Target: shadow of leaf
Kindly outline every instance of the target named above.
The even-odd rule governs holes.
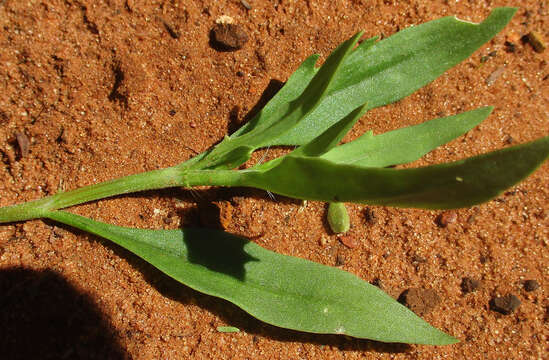
[[[187,258],[189,262],[203,266],[212,271],[225,274],[235,278],[241,281],[245,280],[245,264],[250,261],[256,261],[258,260],[244,251],[244,247],[249,241],[231,234],[208,229],[183,229],[184,235],[184,240],[188,251]]]
[[[1,358],[9,360],[25,359],[125,359],[130,357],[116,340],[117,336],[106,319],[88,295],[81,293],[67,282],[62,276],[51,270],[37,271],[18,267],[0,270],[0,322],[3,334],[0,339]]]

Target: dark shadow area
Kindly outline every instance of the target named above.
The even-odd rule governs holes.
[[[129,357],[118,342],[117,337],[107,321],[90,298],[73,287],[60,275],[50,270],[36,271],[23,268],[11,268],[0,271],[0,322],[2,330],[0,338],[0,358],[8,360],[24,359],[125,359]]]
[[[126,109],[128,106],[128,97],[124,94],[119,91],[124,81],[125,77],[124,71],[122,69],[120,63],[116,62],[112,67],[112,69],[114,76],[114,82],[110,93],[107,98],[112,102],[120,102]]]
[[[242,126],[247,123],[255,117],[264,107],[278,92],[286,83],[276,79],[271,79],[269,83],[263,92],[260,98],[253,108],[248,111],[240,121],[238,115],[239,109],[235,108],[232,109],[229,115],[229,119],[228,130],[229,134],[232,134]]]
[[[223,233],[218,230],[202,229],[184,229],[184,239],[188,252],[188,260],[192,263],[204,266],[210,270],[228,275],[237,279],[243,281],[245,277],[245,270],[244,265],[250,261],[257,261],[257,259],[246,253],[243,248],[249,241],[243,238],[232,235],[228,233]]]

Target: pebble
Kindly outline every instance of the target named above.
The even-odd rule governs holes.
[[[499,67],[495,70],[487,77],[486,81],[486,85],[489,86],[493,85],[498,78],[502,75],[505,69],[506,68],[502,66],[500,67]]]
[[[375,225],[377,222],[377,217],[374,211],[370,208],[366,208],[364,211],[364,216],[367,223],[371,225]]]
[[[236,24],[228,23],[216,23],[212,29],[212,40],[213,44],[221,50],[232,51],[236,50],[241,49],[248,40],[248,36],[247,35],[242,28],[242,27]]]
[[[523,284],[525,290],[528,292],[534,291],[540,287],[540,284],[535,280],[525,280]]]
[[[324,247],[328,244],[328,240],[326,236],[322,235],[319,239],[319,245],[323,247]]]
[[[516,47],[515,43],[509,41],[505,41],[504,45],[505,47],[505,51],[509,53],[514,53],[516,51]]]
[[[446,227],[450,224],[455,223],[457,220],[457,213],[454,211],[446,211],[442,213],[437,217],[437,224],[441,227]]]
[[[462,279],[461,288],[463,292],[464,293],[468,293],[473,292],[479,289],[482,285],[481,281],[469,277],[465,277]]]
[[[345,256],[343,254],[339,253],[338,253],[336,257],[335,267],[340,266],[341,266],[345,264],[346,262]]]
[[[505,315],[509,315],[513,312],[520,306],[521,302],[518,297],[513,294],[507,294],[500,297],[494,297],[490,302],[490,306],[491,310],[498,312]]]
[[[535,31],[533,31],[528,33],[525,37],[526,42],[528,42],[533,48],[537,53],[541,53],[545,50],[546,46],[545,42],[544,42],[542,37],[541,34]]]
[[[17,131],[15,135],[16,136],[16,140],[20,150],[20,154],[21,158],[28,156],[29,152],[30,141],[24,132]]]
[[[359,245],[358,242],[354,236],[350,235],[342,235],[338,237],[341,243],[347,247],[351,249],[353,249],[357,247]]]
[[[433,310],[441,301],[439,295],[432,289],[411,288],[404,291],[399,297],[398,301],[406,306],[415,313],[420,316],[427,314]]]
[[[243,6],[248,10],[251,10],[252,8],[252,7],[246,0],[242,0],[240,1]]]

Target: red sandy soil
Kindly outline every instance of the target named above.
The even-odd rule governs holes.
[[[325,222],[325,204],[312,202],[305,204],[277,197],[273,202],[265,192],[244,190],[210,190],[201,195],[204,200],[229,199],[232,209],[226,230],[248,236],[267,249],[339,267],[371,282],[377,278],[386,292],[396,297],[409,288],[434,289],[441,302],[423,317],[433,325],[461,339],[459,344],[444,347],[393,345],[342,337],[298,333],[263,324],[225,301],[202,295],[170,279],[140,259],[102,239],[40,220],[0,226],[0,352],[3,359],[118,359],[379,359],[536,359],[547,358],[549,267],[549,164],[544,164],[535,174],[492,202],[443,216],[451,223],[441,228],[437,219],[442,212],[349,205],[352,226],[347,239],[357,246],[351,249],[329,232]],[[212,146],[240,123],[277,81],[285,81],[302,60],[312,53],[328,54],[341,42],[363,28],[368,36],[388,36],[406,27],[449,15],[477,22],[485,18],[492,7],[517,4],[509,1],[249,1],[250,11],[238,1],[0,1],[0,156],[0,206],[10,205],[125,175],[174,165]],[[549,9],[544,1],[524,1],[509,26],[470,58],[413,95],[393,105],[368,112],[353,129],[347,141],[370,129],[377,133],[486,105],[496,106],[493,114],[474,130],[416,162],[414,166],[454,160],[538,138],[549,133],[548,51],[538,53],[520,38],[531,31],[538,31],[543,39],[549,39]],[[98,201],[70,210],[112,224],[145,228],[172,228],[200,223],[200,206],[186,190],[172,189]],[[219,51],[211,47],[209,32],[220,15],[232,16],[250,38],[240,51]],[[490,299],[511,292],[522,302],[514,312],[506,316],[490,309]],[[464,276],[483,282],[478,290],[465,294],[461,287]],[[528,293],[522,282],[532,278],[542,286]],[[218,333],[217,326],[237,326],[240,333]],[[28,151],[21,150],[16,134],[29,140]],[[284,150],[270,150],[268,158]]]

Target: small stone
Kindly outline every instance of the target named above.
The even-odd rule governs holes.
[[[525,290],[528,292],[534,291],[540,287],[540,284],[535,280],[525,280],[523,284]]]
[[[432,289],[411,288],[406,290],[399,296],[398,301],[406,306],[415,313],[420,316],[427,314],[433,310],[441,301],[441,300],[436,291]]]
[[[328,240],[326,236],[322,235],[319,239],[319,245],[323,247],[324,247],[328,244]]]
[[[214,46],[220,50],[231,51],[241,49],[248,40],[248,36],[247,35],[242,28],[242,27],[236,24],[228,23],[219,23],[214,25],[212,29],[212,42]]]
[[[468,293],[473,292],[479,289],[482,285],[481,281],[469,277],[465,277],[462,279],[461,288],[463,292],[464,293]]]
[[[242,0],[240,1],[243,6],[248,10],[251,10],[252,8],[252,7],[246,0]]]
[[[437,217],[437,223],[440,227],[444,228],[446,227],[450,224],[455,223],[457,219],[457,213],[454,211],[446,211],[442,213]]]
[[[525,41],[529,43],[537,53],[541,53],[545,50],[546,46],[545,42],[544,42],[542,37],[541,34],[535,31],[533,31],[528,33],[525,37]]]
[[[167,22],[163,22],[164,26],[169,35],[174,39],[179,39],[181,35],[180,31],[179,31],[175,28],[169,23]]]
[[[338,253],[336,257],[335,267],[336,266],[341,266],[345,264],[346,260],[344,255],[340,253]]]
[[[498,78],[502,75],[505,69],[506,68],[502,66],[500,67],[499,67],[495,70],[487,77],[486,81],[486,85],[489,86],[493,85]]]
[[[235,22],[235,20],[231,17],[227,15],[222,15],[218,17],[215,22],[217,24],[234,24]]]
[[[377,222],[377,217],[375,214],[374,210],[373,210],[370,208],[366,208],[364,211],[364,216],[367,223],[371,225],[375,225]]]
[[[22,158],[28,156],[29,152],[30,141],[24,132],[21,132],[17,131],[15,135],[18,146],[20,150],[20,157]]]
[[[505,46],[505,51],[509,53],[514,53],[516,50],[516,46],[513,42],[507,41],[506,40],[504,44]]]
[[[338,237],[341,243],[347,247],[351,249],[353,249],[357,247],[359,245],[355,237],[351,235],[342,235]]]
[[[491,310],[498,312],[505,315],[509,315],[513,312],[520,306],[521,302],[518,297],[513,294],[508,294],[501,297],[497,297],[493,298],[490,302],[490,306]]]

